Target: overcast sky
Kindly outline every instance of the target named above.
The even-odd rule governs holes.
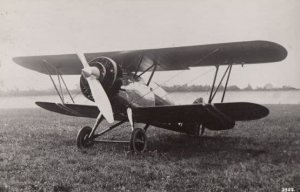
[[[300,88],[300,37],[299,13],[300,7],[300,1],[294,0],[226,0],[176,1],[172,0],[158,1],[124,0],[120,1],[72,0],[0,0],[0,60],[1,64],[0,78],[6,89],[26,89],[30,88],[41,89],[49,88],[51,83],[48,77],[20,67],[13,63],[11,58],[17,56],[72,53],[76,51],[87,52],[92,52],[181,46],[252,40],[267,40],[282,44],[288,51],[288,58],[282,62],[262,65],[234,66],[230,83],[244,88],[249,83],[254,86],[262,86],[267,83],[271,83],[276,86],[288,85]],[[210,68],[198,68],[180,74],[169,82],[169,84],[185,83],[196,84],[211,84],[213,72]],[[157,73],[154,78],[159,82],[164,82],[172,73]],[[79,82],[79,78],[67,78],[69,86],[74,87]]]

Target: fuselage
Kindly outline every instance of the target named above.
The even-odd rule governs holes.
[[[112,98],[112,102],[113,108],[115,112],[120,112],[120,108],[124,110],[129,106],[136,107],[150,107],[168,105],[174,105],[174,102],[168,97],[168,93],[156,83],[151,82],[148,87],[142,78],[134,79],[132,74],[130,74],[122,77],[122,85]]]

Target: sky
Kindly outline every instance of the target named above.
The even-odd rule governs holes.
[[[96,52],[169,47],[255,40],[267,40],[282,44],[288,51],[288,57],[282,62],[259,65],[234,66],[229,84],[245,87],[250,83],[253,87],[262,86],[268,83],[278,87],[285,85],[300,88],[300,35],[300,0],[253,0],[249,1],[233,0],[212,0],[186,1],[166,0],[162,1],[124,0],[120,1],[106,0],[88,0],[84,1],[76,0],[0,0],[0,80],[2,84],[2,89],[49,89],[52,85],[50,79],[46,76],[21,67],[12,62],[12,57],[20,56],[73,53],[78,52]],[[154,80],[167,85],[188,83],[193,84],[211,84],[214,72],[213,68],[202,67],[182,72],[161,72],[155,74]],[[78,86],[79,80],[78,75],[65,78],[70,88]],[[177,74],[174,79],[169,78]]]

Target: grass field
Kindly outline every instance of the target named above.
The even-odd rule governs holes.
[[[76,147],[76,138],[77,132],[82,126],[94,124],[94,119],[76,118],[57,114],[38,109],[6,109],[0,111],[0,190],[19,191],[280,191],[284,188],[294,187],[295,191],[299,190],[300,178],[300,105],[269,105],[271,113],[267,118],[257,121],[238,123],[235,128],[229,131],[217,132],[206,132],[204,137],[198,138],[150,127],[147,132],[149,140],[147,152],[141,155],[133,155],[126,144],[98,144],[84,152],[79,152]],[[129,139],[131,129],[126,125],[110,133],[109,138],[122,139]]]

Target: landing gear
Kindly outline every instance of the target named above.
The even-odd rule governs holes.
[[[126,141],[106,140],[101,140],[95,139],[103,135],[113,129],[127,121],[125,120],[121,121],[101,131],[99,132],[101,133],[96,133],[96,129],[97,129],[102,119],[98,119],[100,120],[97,120],[93,128],[87,126],[82,128],[78,133],[77,136],[77,146],[80,150],[88,148],[93,146],[95,142],[100,143],[129,143],[130,145],[130,150],[135,153],[141,153],[145,151],[147,147],[147,138],[145,133],[149,125],[146,125],[144,129],[140,128],[133,128],[133,123],[132,126],[133,130],[131,133],[131,137],[130,141]]]
[[[78,132],[77,137],[77,147],[80,149],[87,148],[91,147],[94,143],[93,142],[89,137],[90,133],[92,132],[92,128],[87,126],[85,127],[84,127]]]
[[[130,146],[131,151],[137,153],[141,153],[145,151],[147,146],[147,138],[144,130],[140,128],[135,128],[132,133],[131,135]]]

